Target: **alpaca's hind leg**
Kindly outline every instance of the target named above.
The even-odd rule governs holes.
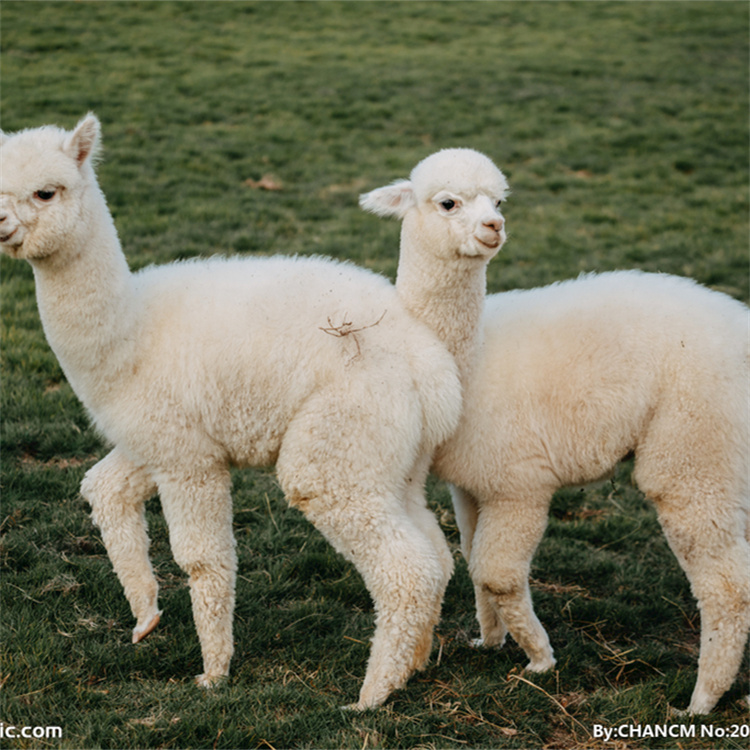
[[[490,590],[485,585],[474,586],[476,617],[480,627],[480,637],[471,640],[470,645],[476,648],[502,646],[505,642],[508,630],[502,618],[501,610]]]
[[[453,557],[437,518],[427,505],[425,494],[424,485],[429,471],[430,457],[425,455],[420,461],[410,477],[408,484],[406,509],[413,522],[431,541],[436,555],[442,566],[446,581],[450,579],[453,572],[454,564]]]
[[[443,561],[434,555],[434,542],[423,537],[416,528],[409,529],[407,523],[399,523],[397,518],[393,527],[384,529],[384,533],[375,546],[376,558],[370,553],[355,560],[373,598],[376,615],[375,632],[365,677],[355,709],[363,709],[383,704],[392,691],[401,688],[413,673],[426,665],[432,648],[433,631],[439,620],[443,597],[450,575]]]
[[[470,569],[477,600],[477,616],[480,623],[482,645],[502,644],[506,629],[530,659],[527,670],[540,672],[552,668],[555,662],[547,634],[534,613],[528,581],[531,561],[546,528],[548,500],[546,496],[537,502],[497,500],[481,506],[471,552]]]
[[[433,630],[439,619],[443,595],[449,579],[442,556],[435,551],[435,541],[420,530],[394,497],[366,495],[357,499],[339,500],[329,497],[305,499],[288,492],[288,497],[324,535],[333,546],[357,567],[373,600],[376,615],[375,632],[365,677],[358,702],[350,708],[361,710],[381,705],[394,690],[401,688],[415,671],[424,667],[431,651]]]
[[[161,614],[157,605],[158,587],[148,555],[149,542],[144,508],[146,500],[156,493],[156,485],[146,470],[132,463],[119,449],[115,448],[85,474],[81,487],[81,495],[91,504],[93,521],[99,527],[106,550],[136,619],[136,625],[132,637],[134,644],[147,636],[157,625]]]
[[[721,697],[731,686],[739,669],[750,627],[750,545],[744,537],[744,519],[741,512],[708,514],[679,504],[669,505],[661,500],[657,505],[662,526],[671,547],[686,573],[701,613],[701,640],[697,681],[687,710],[691,713],[701,714],[710,712]]]
[[[228,674],[233,650],[233,618],[237,561],[232,526],[232,509],[229,472],[224,468],[196,468],[180,477],[162,475],[157,477],[162,505],[169,529],[170,543],[176,563],[188,574],[194,621],[202,652],[204,672],[196,678],[199,685],[207,687]]]
[[[277,462],[277,474],[289,504],[300,509],[337,550],[357,567],[373,600],[376,614],[376,626],[365,678],[355,709],[364,709],[382,704],[392,691],[402,687],[414,671],[423,667],[429,657],[433,634],[452,567],[448,546],[434,518],[426,512],[422,486],[429,462],[421,456],[430,452],[420,445],[423,411],[410,372],[404,371],[403,387],[393,387],[399,372],[391,367],[401,361],[386,358],[381,372],[378,356],[371,360],[364,356],[352,362],[350,374],[308,399],[286,431]],[[409,509],[419,507],[416,523]]]

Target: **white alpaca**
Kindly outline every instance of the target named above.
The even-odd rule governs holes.
[[[635,478],[641,490],[654,501],[665,536],[688,577],[701,612],[701,642],[698,676],[688,711],[707,714],[736,678],[750,626],[750,530],[748,485],[749,311],[743,304],[682,278],[630,271],[588,276],[543,288],[488,296],[479,359],[464,393],[464,413],[458,430],[436,455],[435,472],[456,485],[453,496],[463,547],[475,587],[482,643],[501,645],[508,631],[530,658],[529,670],[542,671],[555,665],[548,637],[533,612],[528,583],[530,563],[544,531],[552,492],[563,486],[587,483],[607,475],[622,457],[635,453]]]
[[[40,314],[47,338],[76,393],[114,450],[87,473],[82,488],[136,619],[133,641],[143,638],[158,624],[157,585],[149,560],[144,502],[158,490],[176,562],[188,573],[194,617],[205,668],[197,681],[206,686],[227,675],[233,650],[232,623],[236,572],[229,467],[274,464],[285,495],[361,573],[376,605],[376,631],[357,709],[379,705],[427,660],[445,586],[452,572],[452,558],[439,526],[426,507],[423,486],[432,452],[454,429],[460,416],[460,385],[454,360],[431,331],[407,313],[389,281],[352,266],[319,259],[217,259],[155,267],[131,275],[92,165],[99,139],[99,121],[90,114],[71,133],[50,126],[1,137],[0,248],[8,256],[27,260],[33,268]]]
[[[490,296],[481,322],[486,263],[505,239],[502,216],[493,214],[492,205],[508,191],[503,177],[486,157],[464,149],[453,149],[428,157],[406,180],[361,196],[362,207],[379,215],[403,217],[397,288],[407,308],[435,330],[455,356],[466,390],[460,430],[437,452],[435,470],[462,488],[452,488],[463,548],[475,582],[482,643],[501,644],[508,630],[530,656],[529,670],[544,671],[555,664],[547,636],[533,613],[528,586],[529,564],[544,530],[550,498],[560,486],[593,481],[607,474],[628,452],[636,453],[636,480],[655,503],[668,540],[689,578],[704,617],[699,675],[689,711],[708,712],[735,678],[750,625],[750,570],[748,504],[748,313],[744,305],[681,278],[625,272],[589,277],[543,289]],[[498,247],[488,253],[479,238],[491,239],[495,229]],[[455,236],[466,238],[461,253]]]

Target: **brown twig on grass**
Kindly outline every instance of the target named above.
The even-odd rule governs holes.
[[[573,722],[579,726],[587,735],[590,734],[588,729],[578,720],[568,712],[561,702],[542,688],[529,680],[520,675],[514,674],[509,674],[506,680],[514,679],[529,685],[543,693],[546,696]]]
[[[615,678],[615,683],[618,683],[627,667],[636,663],[641,664],[652,669],[659,675],[664,676],[664,673],[653,665],[641,659],[630,659],[626,658],[630,653],[636,650],[636,647],[625,650],[618,649],[608,642],[602,633],[598,623],[594,623],[594,627],[597,637],[592,636],[586,629],[581,630],[582,635],[590,640],[602,649],[609,653],[602,653],[600,658],[611,663],[615,666],[606,674],[608,675],[616,669],[618,670]]]

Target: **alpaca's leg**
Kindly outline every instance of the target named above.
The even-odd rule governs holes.
[[[474,586],[477,619],[480,624],[481,636],[471,641],[471,645],[476,647],[491,646],[499,646],[503,644],[507,634],[507,630],[493,601],[490,592],[480,586]],[[470,565],[474,537],[479,515],[479,504],[475,497],[470,493],[462,488],[451,485],[450,490],[457,524],[460,532],[462,553],[466,561]]]
[[[163,510],[169,527],[170,543],[176,563],[188,574],[194,621],[202,652],[204,672],[196,678],[199,685],[206,687],[228,675],[233,649],[232,622],[233,618],[237,561],[232,526],[232,509],[229,472],[224,468],[194,468],[178,478],[171,474],[157,476]]]
[[[531,659],[526,668],[532,671],[544,671],[554,666],[555,662],[547,634],[534,613],[528,581],[531,561],[546,528],[548,500],[546,496],[535,502],[523,501],[495,500],[481,506],[471,552],[470,570],[477,598],[477,614],[480,624],[482,644],[495,645],[503,641],[505,628]]]
[[[434,539],[429,538],[400,507],[395,498],[368,496],[346,502],[330,497],[294,502],[338,551],[355,564],[373,599],[376,616],[375,631],[366,674],[358,702],[350,707],[359,710],[381,705],[394,690],[401,688],[415,671],[424,667],[431,651],[433,630],[439,619],[443,595],[449,579],[442,557],[436,553]]]
[[[508,630],[502,618],[501,611],[495,600],[494,596],[485,585],[475,585],[474,590],[476,617],[480,627],[480,637],[471,640],[470,645],[477,648],[486,647],[502,646],[505,642]]]
[[[119,449],[115,448],[85,474],[81,487],[81,494],[92,506],[92,519],[101,531],[103,541],[113,567],[119,579],[136,620],[132,638],[134,644],[147,636],[157,625],[161,614],[157,605],[158,587],[148,555],[149,542],[144,508],[146,500],[156,493],[156,485],[146,470],[132,463]]]
[[[479,509],[477,500],[472,494],[460,487],[449,485],[456,520],[460,533],[462,553],[466,561],[470,562],[473,540],[477,525]]]
[[[446,586],[453,572],[454,564],[453,557],[441,528],[434,514],[423,504],[409,503],[407,509],[410,519],[431,543],[433,552],[441,567]]]
[[[446,585],[453,572],[454,561],[444,534],[434,513],[427,507],[424,486],[429,470],[430,456],[424,456],[418,463],[407,484],[407,512],[414,523],[431,541],[436,555],[442,566],[446,581]]]
[[[659,518],[670,546],[686,573],[701,613],[701,641],[697,680],[688,709],[690,713],[708,713],[732,684],[739,669],[750,627],[750,545],[744,537],[744,512],[707,512],[691,503],[673,503],[662,500],[657,501]]]
[[[424,415],[409,372],[404,373],[404,388],[395,388],[391,359],[380,377],[376,358],[366,369],[366,377],[355,377],[356,371],[340,385],[317,393],[299,410],[286,432],[277,463],[277,474],[289,503],[300,509],[337,550],[357,567],[373,600],[376,616],[376,627],[365,679],[355,709],[380,706],[392,691],[401,687],[415,670],[424,667],[431,649],[433,630],[439,618],[442,600],[452,567],[444,538],[434,518],[426,512],[422,484],[427,468],[427,459],[420,459],[420,429]],[[416,524],[409,507],[421,507]]]
[[[409,530],[406,522],[401,523],[397,519],[390,530],[386,528],[383,535],[374,546],[375,557],[370,553],[355,560],[373,599],[376,616],[375,629],[370,656],[356,709],[362,709],[381,705],[393,691],[402,687],[414,672],[424,668],[431,652],[434,629],[439,620],[443,596],[450,576],[443,561],[435,557],[433,541],[421,536],[416,528]],[[396,542],[397,531],[404,535]]]

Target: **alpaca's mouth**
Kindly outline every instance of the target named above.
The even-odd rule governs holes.
[[[492,250],[496,249],[501,243],[501,239],[499,234],[495,234],[494,236],[482,238],[477,236],[474,236],[478,243]]]
[[[459,255],[465,257],[482,258],[485,262],[497,253],[504,240],[504,236],[498,233],[491,236],[480,237],[474,234],[472,240],[465,243],[459,251]]]
[[[0,243],[7,243],[13,236],[17,231],[17,227],[8,233],[0,235]]]

